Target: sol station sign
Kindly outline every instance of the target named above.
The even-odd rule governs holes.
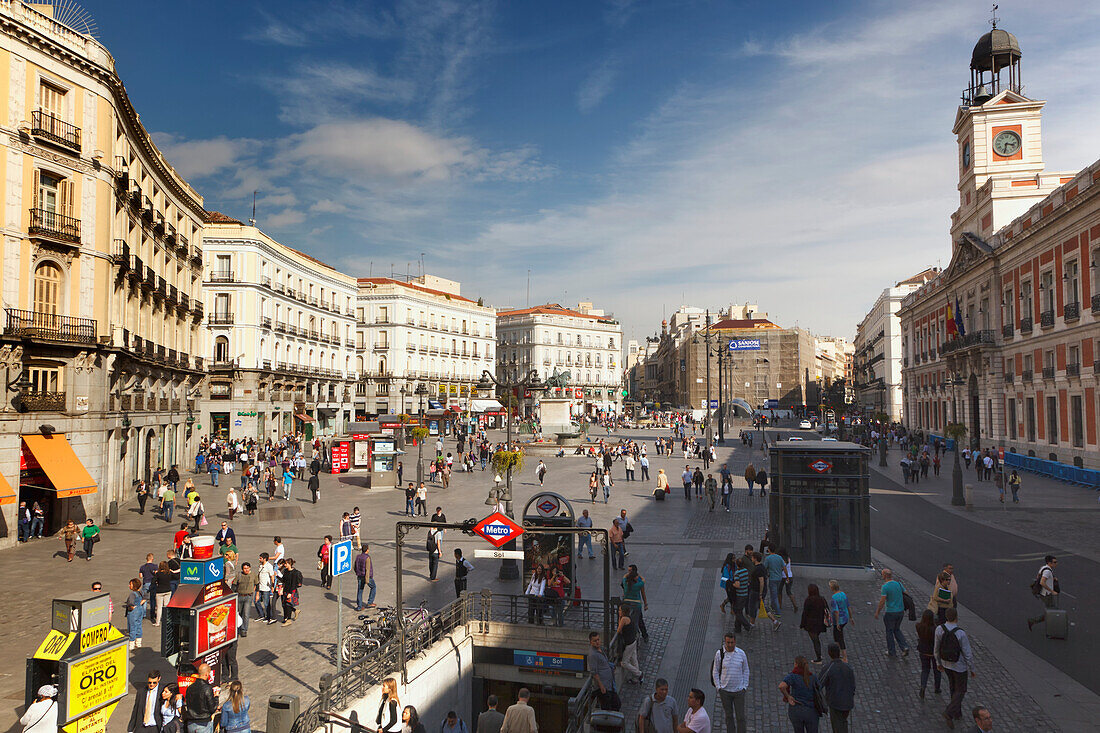
[[[480,521],[473,529],[475,533],[497,548],[519,537],[524,531],[523,527],[505,515],[499,512],[494,512]]]

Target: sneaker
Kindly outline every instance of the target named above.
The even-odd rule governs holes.
[[[294,622],[290,619],[289,619],[282,621],[282,626],[288,626],[292,624]]]
[[[888,651],[884,654],[889,658],[896,658],[896,653],[892,653]]]
[[[777,632],[783,623],[780,620],[776,619],[777,620],[773,620],[773,631]]]

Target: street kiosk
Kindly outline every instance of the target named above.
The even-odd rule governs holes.
[[[221,660],[225,650],[237,641],[237,595],[224,580],[224,557],[188,559],[181,561],[181,581],[167,605],[161,629],[161,654],[179,671],[179,681],[182,690],[190,681],[190,670],[199,662],[207,662],[212,672],[211,683],[217,688],[220,683]]]
[[[51,631],[27,661],[25,697],[27,706],[33,702],[35,691],[47,683],[58,688],[59,723],[67,733],[103,733],[109,719],[119,700],[127,695],[129,682],[129,653],[126,639],[109,621],[109,595],[104,593],[88,593],[52,600]]]
[[[792,563],[803,565],[835,566],[867,568],[871,567],[870,548],[869,448],[852,443],[832,441],[777,441],[769,446],[770,460],[769,530],[774,546],[788,549]]]

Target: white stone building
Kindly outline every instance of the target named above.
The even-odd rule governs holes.
[[[547,392],[547,396],[567,396],[574,400],[574,414],[594,415],[601,411],[618,414],[621,410],[622,360],[622,329],[618,321],[588,303],[581,303],[575,311],[555,303],[520,309],[497,313],[498,355],[496,370],[498,379],[509,380],[519,378],[532,369],[536,370],[544,381],[556,372],[570,371],[569,390],[560,394]],[[525,411],[533,411],[533,400],[525,401]]]
[[[902,328],[898,313],[902,300],[937,275],[937,268],[931,268],[883,290],[870,310],[857,327],[852,368],[853,395],[863,412],[869,414],[886,413],[891,421],[900,421],[903,417],[902,368],[903,347]]]
[[[341,434],[344,422],[351,417],[351,388],[357,377],[355,342],[354,302],[357,288],[355,278],[274,240],[256,228],[213,211],[205,227],[204,280],[208,335],[206,349],[209,377],[201,407],[203,432],[235,438],[275,439],[286,433],[301,432],[308,436]]]
[[[461,295],[460,283],[432,275],[424,275],[407,281],[383,277],[359,278],[355,310],[356,328],[356,367],[361,376],[354,395],[356,418],[397,413],[416,414],[431,401],[456,410],[467,409],[471,398],[476,398],[476,385],[484,370],[492,372],[496,347],[496,309]],[[423,401],[416,391],[421,384],[426,390]]]

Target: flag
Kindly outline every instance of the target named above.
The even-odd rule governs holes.
[[[965,331],[959,302],[957,296],[956,297],[954,311],[954,321],[958,336],[962,337],[965,336]]]
[[[957,335],[954,317],[954,307],[949,298],[947,305],[946,313],[945,328],[947,335],[952,336]]]

